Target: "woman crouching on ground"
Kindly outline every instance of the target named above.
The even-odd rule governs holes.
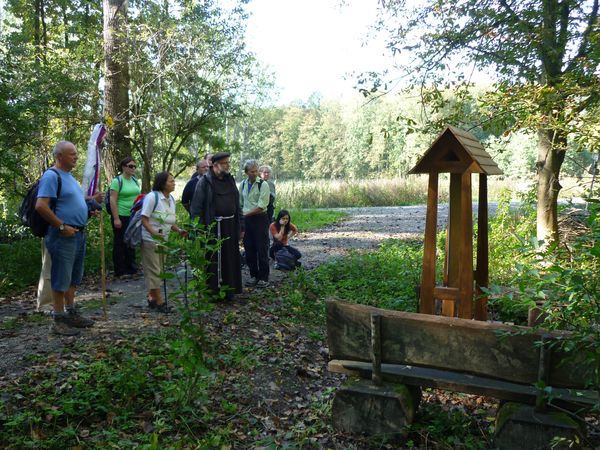
[[[167,171],[156,174],[154,180],[152,191],[145,196],[141,212],[142,234],[141,254],[145,283],[148,294],[148,306],[159,312],[168,312],[165,300],[161,295],[161,280],[160,275],[164,270],[164,255],[158,252],[158,247],[162,238],[167,239],[171,230],[183,235],[187,234],[176,225],[176,211],[175,200],[171,194],[175,188],[175,178]]]
[[[291,222],[291,218],[289,212],[282,208],[270,226],[270,232],[273,238],[273,242],[269,252],[271,258],[275,259],[275,253],[285,247],[294,257],[297,262],[302,256],[300,252],[295,248],[287,244],[290,239],[296,236],[298,232],[297,227]],[[296,265],[301,265],[298,261]]]

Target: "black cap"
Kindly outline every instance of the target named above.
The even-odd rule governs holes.
[[[230,157],[230,153],[224,152],[216,152],[218,153],[214,153],[211,159],[211,160],[213,164],[219,161],[220,160]]]

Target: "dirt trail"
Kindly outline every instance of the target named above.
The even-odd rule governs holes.
[[[272,269],[270,280],[273,286],[266,290],[247,290],[233,302],[218,303],[208,316],[206,332],[225,352],[251,343],[256,361],[245,373],[234,373],[222,383],[220,389],[235,396],[229,401],[236,401],[245,412],[231,418],[230,427],[245,437],[247,424],[242,417],[250,415],[259,421],[262,437],[281,436],[304,425],[315,414],[310,405],[321,404],[342,381],[342,376],[329,374],[327,370],[328,353],[325,341],[315,337],[315,330],[308,330],[299,320],[296,325],[279,319],[286,314],[286,308],[278,294],[279,286],[287,273]],[[34,292],[0,303],[0,399],[6,386],[37,365],[53,364],[72,356],[74,344],[85,341],[84,348],[121,340],[143,332],[177,324],[177,316],[152,313],[146,308],[143,277],[126,281],[109,279],[108,286],[110,293],[109,321],[103,321],[99,301],[100,294],[98,280],[89,280],[76,296],[85,315],[97,320],[95,326],[76,337],[58,337],[49,334],[50,316],[35,313]],[[310,269],[333,257],[340,256],[352,249],[369,249],[390,238],[422,238],[425,211],[423,207],[399,207],[395,208],[362,208],[346,209],[349,215],[346,220],[313,232],[301,232],[293,242],[303,253],[303,265]],[[316,437],[315,448],[366,448],[342,435],[326,433]],[[440,224],[445,221],[446,208],[440,206]],[[325,327],[323,323],[316,335],[325,336]],[[243,442],[240,448],[251,448],[250,442]],[[250,276],[243,270],[244,281]],[[445,401],[437,397],[431,401]]]
[[[84,310],[85,314],[97,320],[96,325],[75,338],[54,337],[48,334],[49,317],[35,314],[34,290],[14,298],[8,298],[0,304],[0,352],[3,356],[0,360],[0,386],[9,379],[20,376],[32,363],[32,357],[55,353],[59,354],[70,347],[76,339],[95,340],[114,338],[132,329],[142,328],[146,329],[163,326],[159,318],[145,309],[144,279],[140,276],[129,280],[108,279],[107,288],[109,292],[109,321],[101,321],[102,313],[99,307],[100,290],[98,280],[88,280],[77,293],[76,299]],[[354,208],[342,209],[350,215],[342,222],[311,232],[301,232],[292,244],[298,247],[303,254],[302,262],[307,269],[313,268],[332,257],[343,255],[351,249],[365,249],[376,248],[379,243],[389,238],[422,238],[426,210],[421,206],[402,207]],[[283,271],[271,270],[272,285],[277,286],[286,275]],[[240,301],[226,307],[236,309],[245,304],[245,300],[251,292],[246,291]],[[445,221],[447,206],[441,205],[439,211],[439,223]],[[244,269],[243,274],[244,280],[250,275]]]

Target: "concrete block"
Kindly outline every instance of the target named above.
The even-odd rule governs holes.
[[[498,410],[496,421],[495,446],[500,450],[515,450],[572,449],[581,448],[583,432],[580,425],[565,413],[549,411],[544,413],[536,412],[533,406],[516,403],[507,402]]]
[[[421,393],[420,388],[400,384],[384,383],[378,387],[369,380],[350,381],[337,391],[333,402],[332,411],[334,427],[339,431],[363,434],[371,436],[385,436],[389,438],[404,437],[406,433],[406,426],[412,423],[420,401]]]

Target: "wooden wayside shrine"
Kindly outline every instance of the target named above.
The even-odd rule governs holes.
[[[487,176],[503,174],[500,169],[485,150],[479,141],[469,132],[448,126],[438,137],[409,173],[414,174],[429,174],[428,193],[422,275],[420,291],[419,313],[432,314],[440,313],[445,316],[482,320],[487,320],[487,301],[480,287],[488,287],[488,221]],[[436,286],[436,244],[439,173],[450,173],[449,208],[443,282],[443,286]],[[477,248],[477,268],[473,271],[473,250],[472,187],[471,176],[474,172],[479,174],[478,223]]]

